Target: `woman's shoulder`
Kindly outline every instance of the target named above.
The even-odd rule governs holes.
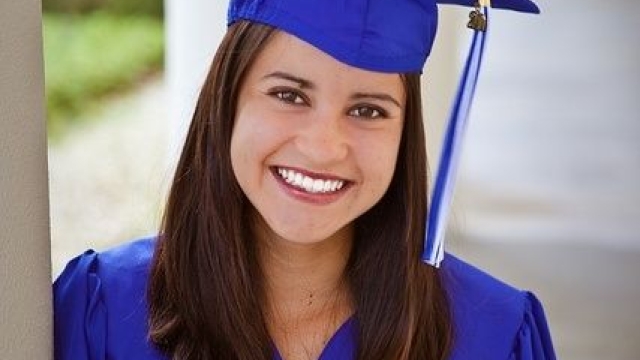
[[[471,359],[523,359],[546,360],[555,359],[554,352],[545,315],[541,304],[532,292],[518,289],[449,254],[442,265],[442,276],[449,296],[455,331],[455,342],[452,360]]]
[[[134,274],[148,272],[153,258],[156,242],[156,236],[137,239],[114,247],[98,253],[91,250],[87,251],[85,255],[95,256],[96,265],[96,269],[102,276],[118,276],[126,274]]]
[[[68,291],[79,290],[84,290],[84,287],[73,286],[79,281],[84,282],[87,278],[89,283],[96,282],[109,300],[114,295],[121,297],[127,295],[136,296],[145,290],[156,241],[156,237],[147,237],[128,242],[100,252],[89,250],[69,261],[64,270],[56,280],[54,284],[54,290],[64,286],[69,287]]]
[[[70,261],[53,285],[54,299],[55,359],[60,360],[86,358],[105,360],[108,352],[111,359],[127,359],[133,354],[137,359],[146,360],[162,359],[147,339],[147,323],[146,290],[150,268],[155,246],[155,238],[144,238],[118,246],[103,252],[88,251]]]
[[[54,290],[66,291],[83,290],[83,287],[76,286],[78,282],[85,285],[90,285],[95,282],[103,289],[118,291],[126,289],[145,287],[155,249],[156,237],[148,237],[139,239],[119,245],[104,251],[99,252],[88,250],[69,261],[63,271],[54,283]]]
[[[506,304],[516,305],[520,304],[523,298],[523,292],[480,269],[451,254],[447,254],[442,264],[441,271],[442,277],[450,296],[454,302],[463,304],[466,303],[484,304],[488,306],[496,302],[500,302],[502,308]]]

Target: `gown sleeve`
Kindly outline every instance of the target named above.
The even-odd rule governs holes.
[[[54,297],[54,360],[77,360],[81,359],[94,360],[106,360],[106,330],[107,322],[106,309],[102,295],[102,283],[97,274],[97,254],[92,251],[88,251],[69,262],[69,263],[53,285]]]
[[[525,310],[522,323],[516,335],[514,347],[508,360],[556,360],[555,354],[546,319],[541,303],[538,300],[532,293],[526,292]]]

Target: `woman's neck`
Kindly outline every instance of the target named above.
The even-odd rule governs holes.
[[[256,231],[258,246],[258,256],[265,281],[264,289],[266,298],[265,319],[274,343],[284,359],[291,360],[306,359],[317,359],[334,332],[353,312],[352,302],[348,285],[345,279],[345,270],[351,250],[354,230],[350,227],[341,230],[324,241],[313,243],[298,243],[280,238],[269,231]]]
[[[258,236],[259,248],[258,254],[265,280],[265,290],[270,313],[279,312],[280,316],[302,318],[315,315],[330,302],[335,302],[336,297],[343,298],[349,290],[345,280],[344,273],[351,249],[353,236],[351,228],[346,228],[339,231],[331,237],[323,241],[310,244],[298,243],[280,238],[272,233],[267,236],[264,232]]]

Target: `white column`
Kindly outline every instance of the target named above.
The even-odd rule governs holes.
[[[50,359],[52,351],[51,278],[47,177],[47,155],[44,110],[41,10],[41,2],[37,0],[0,1],[0,358],[13,360]]]
[[[223,0],[165,0],[165,20],[167,45],[165,54],[166,64],[165,70],[169,101],[171,134],[169,156],[172,161],[176,159],[179,152],[196,103],[198,93],[204,80],[213,56],[226,29],[226,12],[229,1]]]
[[[460,54],[461,38],[462,34],[466,28],[466,18],[469,11],[464,8],[440,5],[439,24],[437,38],[427,63],[423,77],[423,98],[428,157],[431,173],[430,185],[433,186],[433,178],[437,171],[437,167],[444,130],[448,118],[462,65],[462,60]]]

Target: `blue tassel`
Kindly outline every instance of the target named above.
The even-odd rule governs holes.
[[[470,49],[450,116],[443,144],[439,165],[428,214],[426,235],[422,260],[426,263],[438,268],[444,256],[444,240],[448,216],[452,200],[456,176],[461,153],[462,144],[481,66],[485,46],[486,30],[475,30]],[[488,12],[485,7],[484,12],[485,19],[488,19]]]

